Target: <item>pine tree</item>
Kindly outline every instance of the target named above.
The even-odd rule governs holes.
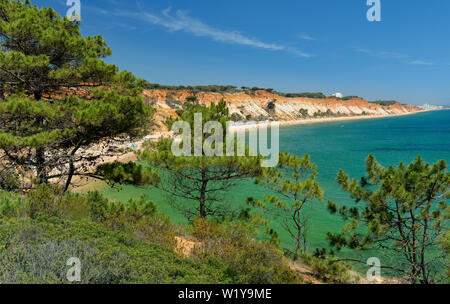
[[[299,158],[298,156],[287,153],[280,153],[278,165],[276,168],[266,168],[261,176],[256,179],[257,183],[262,185],[275,193],[277,195],[265,195],[264,202],[250,198],[246,201],[252,205],[262,208],[263,210],[280,219],[283,226],[295,242],[296,253],[302,250],[306,253],[307,247],[307,232],[310,216],[307,211],[308,205],[311,206],[314,200],[321,200],[323,197],[323,192],[316,180],[316,165],[311,162],[309,154]]]
[[[344,190],[349,192],[358,204],[354,207],[342,206],[338,208],[335,203],[329,203],[329,210],[333,213],[337,212],[348,222],[339,233],[329,233],[328,237],[331,244],[339,249],[345,247],[361,250],[373,248],[386,255],[385,259],[391,258],[397,272],[403,275],[412,283],[433,283],[438,282],[444,270],[444,260],[447,254],[441,250],[441,237],[448,226],[450,210],[448,203],[450,196],[450,174],[447,170],[446,162],[442,160],[432,165],[425,163],[420,156],[413,162],[407,166],[402,163],[397,167],[392,166],[385,168],[378,163],[374,156],[370,155],[366,162],[367,175],[360,180],[351,180],[349,176],[341,170],[338,175],[337,180]]]
[[[227,193],[240,181],[257,176],[262,172],[260,164],[262,156],[208,156],[203,152],[201,156],[175,156],[172,151],[173,139],[162,139],[157,142],[149,142],[139,154],[140,159],[159,171],[160,180],[158,187],[170,195],[170,203],[179,210],[189,219],[199,216],[205,218],[211,216],[218,218],[232,214],[231,206],[226,204],[221,194]],[[187,104],[179,119],[169,121],[169,127],[178,120],[188,122],[190,126],[192,143],[191,148],[194,155],[194,142],[195,138],[194,129],[194,115],[201,113],[202,117],[201,125],[204,130],[200,136],[202,147],[213,132],[207,132],[204,125],[210,121],[220,122],[223,132],[223,147],[226,151],[226,124],[230,119],[226,103],[223,99],[217,104],[212,103],[209,107],[204,105],[196,104]],[[247,146],[246,155],[250,155]],[[238,142],[234,142],[236,148]]]
[[[101,36],[83,37],[80,32],[77,24],[69,21],[66,17],[62,18],[51,8],[40,8],[27,2],[7,0],[0,2],[0,78],[5,93],[13,93],[20,89],[34,96],[36,100],[42,99],[43,94],[48,94],[63,87],[71,87],[80,86],[87,82],[96,83],[101,83],[112,79],[117,71],[117,67],[106,63],[101,59],[112,54],[111,50]]]
[[[80,149],[100,140],[124,134],[135,136],[144,131],[152,112],[145,104],[140,96],[145,81],[137,79],[130,73],[125,71],[118,73],[117,67],[104,62],[103,58],[111,54],[111,50],[101,36],[83,37],[77,24],[70,22],[66,17],[62,18],[51,8],[39,8],[27,2],[9,0],[0,2],[0,82],[0,117],[0,187],[10,190],[24,190],[32,188],[36,184],[42,184],[62,179],[67,191],[74,175],[85,175],[95,163],[96,158],[78,153]],[[83,86],[83,90],[76,89]]]

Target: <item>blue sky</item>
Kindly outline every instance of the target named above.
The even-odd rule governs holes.
[[[106,60],[128,70],[153,83],[176,85],[194,85],[217,84],[271,88],[286,92],[323,92],[327,94],[341,92],[345,95],[358,95],[370,100],[393,99],[412,104],[450,104],[450,0],[381,0],[381,22],[369,22],[366,17],[368,7],[365,0],[305,0],[279,1],[257,0],[225,1],[175,0],[141,1],[127,0],[81,0],[82,32],[87,35],[101,34],[113,50],[113,55]],[[69,7],[64,0],[34,0],[34,4],[53,7],[58,12],[65,15]]]

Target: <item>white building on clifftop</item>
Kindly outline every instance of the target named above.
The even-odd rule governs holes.
[[[342,93],[337,92],[337,93],[332,94],[333,97],[339,98],[343,98],[344,97]]]

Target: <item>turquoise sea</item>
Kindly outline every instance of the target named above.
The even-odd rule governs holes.
[[[280,150],[296,154],[300,156],[306,153],[310,154],[312,161],[318,165],[318,180],[325,193],[325,198],[323,202],[314,202],[314,208],[311,208],[311,224],[309,234],[309,247],[311,251],[317,248],[327,247],[326,233],[330,231],[337,231],[343,226],[339,216],[329,214],[325,207],[325,202],[329,199],[341,204],[353,204],[348,195],[340,189],[335,180],[338,170],[342,169],[351,176],[358,178],[365,174],[365,160],[371,152],[383,166],[396,165],[401,162],[409,163],[420,154],[428,163],[443,159],[450,163],[450,110],[443,110],[396,117],[346,121],[342,121],[284,127],[280,128]],[[174,222],[181,223],[185,222],[182,216],[167,203],[166,195],[157,190],[125,187],[120,191],[109,189],[104,193],[111,198],[125,200],[145,194],[157,203],[160,211],[169,215]],[[265,193],[262,188],[249,181],[240,184],[224,196],[224,200],[236,206],[245,206],[245,198],[250,197],[262,199]],[[279,223],[273,221],[271,226],[279,232],[282,247],[292,248],[292,242]],[[351,258],[378,256],[372,252],[357,252],[343,251],[341,255]]]

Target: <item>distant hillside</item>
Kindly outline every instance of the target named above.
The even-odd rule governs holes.
[[[359,97],[336,98],[323,95],[319,93],[280,94],[272,92],[268,89],[262,90],[242,90],[227,88],[228,92],[209,92],[186,90],[153,89],[144,91],[144,96],[149,103],[156,108],[156,121],[162,123],[170,116],[177,117],[177,111],[182,110],[186,102],[195,102],[208,105],[212,102],[216,103],[223,99],[227,102],[233,121],[263,121],[267,120],[278,121],[287,121],[309,119],[324,117],[369,116],[385,116],[420,111],[419,107],[405,105],[395,102],[391,102],[385,105],[377,103],[370,103]]]

